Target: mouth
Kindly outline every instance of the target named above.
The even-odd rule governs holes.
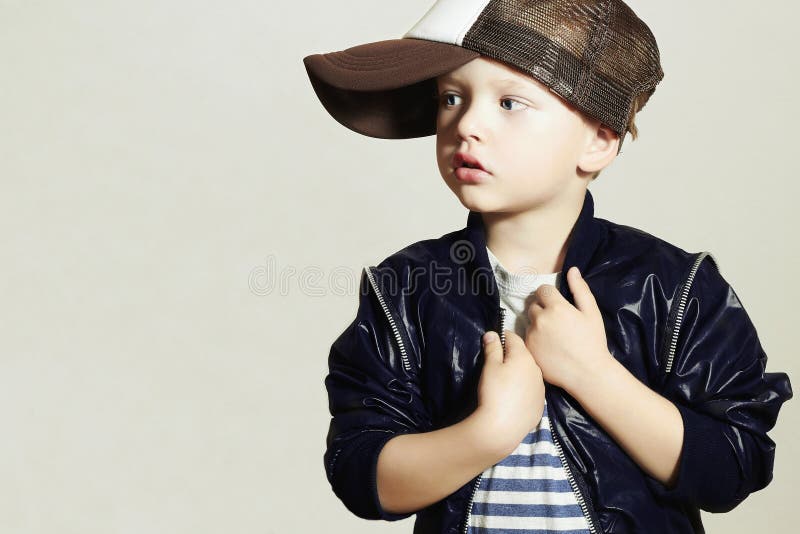
[[[462,152],[457,152],[452,161],[453,169],[468,168],[481,170],[485,172],[488,172],[477,158],[469,154]]]
[[[477,158],[469,154],[462,152],[457,152],[452,160],[453,168],[453,173],[458,181],[464,184],[480,184],[485,182],[490,179],[490,174],[483,166]]]

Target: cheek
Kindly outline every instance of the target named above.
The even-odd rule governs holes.
[[[444,149],[444,143],[441,138],[441,137],[437,135],[435,146],[436,155],[438,163],[441,165],[443,159]]]
[[[524,182],[531,180],[543,184],[551,179],[562,175],[565,170],[569,168],[569,157],[566,150],[565,140],[551,130],[543,129],[530,130],[508,139],[503,145],[502,159],[506,162],[503,166],[513,177]]]
[[[443,176],[449,172],[450,164],[450,158],[452,157],[451,150],[440,136],[437,134],[435,146],[436,159],[439,170]]]
[[[528,135],[524,136],[528,141],[522,143],[515,143],[518,150],[529,153],[530,157],[520,159],[529,161],[534,158],[539,165],[552,169],[571,165],[578,139],[578,134],[570,117],[553,115],[541,120],[529,129]]]
[[[531,165],[535,165],[537,168],[549,165],[561,143],[559,136],[553,129],[552,125],[540,121],[533,124],[528,124],[521,128],[509,129],[500,148],[506,161],[512,162],[515,168],[532,171]]]

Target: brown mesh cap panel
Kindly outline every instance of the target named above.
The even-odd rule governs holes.
[[[489,3],[465,36],[462,45],[489,57],[505,62],[538,80],[586,114],[601,121],[624,138],[636,97],[642,94],[645,103],[663,76],[656,41],[647,26],[620,0],[494,0]]]

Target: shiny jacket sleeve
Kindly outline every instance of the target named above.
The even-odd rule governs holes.
[[[682,417],[684,428],[684,437],[676,483],[670,489],[653,479],[648,480],[655,493],[662,498],[679,500],[709,512],[725,512],[734,508],[751,493],[763,488],[771,481],[775,450],[775,444],[766,434],[774,426],[782,404],[793,396],[788,375],[780,372],[766,372],[767,357],[759,341],[756,329],[734,290],[721,275],[714,263],[708,257],[701,262],[689,291],[675,351],[672,369],[663,384],[661,394],[675,403]]]
[[[413,355],[400,353],[401,344],[408,343],[408,333],[398,315],[391,295],[379,288],[380,299],[372,286],[364,268],[361,275],[358,310],[355,319],[332,344],[328,360],[329,372],[325,379],[331,416],[324,462],[327,477],[335,494],[353,514],[365,519],[378,519],[393,521],[410,517],[413,513],[394,514],[383,510],[379,502],[377,490],[377,460],[380,452],[387,441],[398,434],[421,431],[425,427],[427,418],[420,394],[416,366],[409,365]],[[408,351],[412,348],[403,344],[404,350]]]

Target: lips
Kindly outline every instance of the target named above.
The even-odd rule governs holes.
[[[467,167],[479,169],[488,172],[483,166],[477,158],[467,153],[461,152],[455,153],[452,163],[455,170],[462,167]]]
[[[480,184],[490,179],[490,173],[487,171],[476,157],[464,152],[457,152],[453,159],[453,173],[459,182],[466,184]]]

